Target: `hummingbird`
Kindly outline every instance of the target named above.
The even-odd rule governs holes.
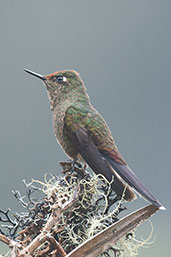
[[[165,208],[153,194],[150,190],[147,189],[141,181],[127,164],[122,156],[119,152],[110,130],[107,124],[103,118],[92,105],[88,96],[85,85],[78,72],[71,70],[58,71],[48,75],[41,75],[35,72],[25,69],[26,72],[41,79],[44,83],[47,91],[53,118],[53,125],[54,133],[59,144],[64,151],[73,161],[77,161],[85,163],[97,174],[101,174],[111,183],[111,187],[120,198],[124,194],[124,198],[127,202],[136,199],[136,193],[137,193],[148,201],[159,208],[164,210]]]

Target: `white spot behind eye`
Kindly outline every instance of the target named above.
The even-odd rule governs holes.
[[[63,82],[66,82],[67,80],[67,78],[63,76]]]
[[[63,76],[57,76],[56,78],[57,82],[61,83],[62,82],[66,82],[67,80],[67,78]]]

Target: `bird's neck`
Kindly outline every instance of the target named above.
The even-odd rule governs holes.
[[[72,92],[67,94],[57,95],[54,91],[52,95],[51,92],[48,91],[48,96],[50,104],[51,110],[54,111],[54,110],[57,112],[66,112],[66,111],[70,106],[74,106],[80,108],[78,107],[83,107],[87,108],[90,106],[90,102],[88,94],[85,92],[84,91],[81,95],[80,92]]]

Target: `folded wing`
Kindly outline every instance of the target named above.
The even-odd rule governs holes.
[[[93,171],[97,174],[101,174],[109,181],[110,181],[114,178],[112,185],[113,190],[118,194],[116,195],[122,196],[122,195],[125,189],[125,199],[125,200],[130,201],[136,198],[136,196],[132,189],[124,183],[110,167],[110,166],[106,160],[102,156],[93,142],[91,138],[83,128],[79,128],[73,133],[71,137],[72,143],[83,158]]]
[[[76,148],[83,158],[96,174],[101,174],[106,177],[107,181],[111,181],[114,175],[114,180],[112,184],[112,188],[117,194],[121,196],[125,188],[126,183],[128,185],[126,189],[125,196],[126,200],[130,201],[136,198],[135,194],[132,189],[133,188],[142,196],[147,200],[156,206],[160,209],[165,209],[162,205],[156,198],[144,185],[131,169],[125,164],[118,163],[115,159],[111,157],[111,152],[109,155],[106,150],[105,152],[98,149],[85,129],[79,128],[73,133],[71,138],[72,142]]]

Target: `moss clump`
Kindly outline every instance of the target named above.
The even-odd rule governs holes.
[[[9,214],[9,211],[0,213],[7,218],[2,220],[6,222],[6,226],[5,228],[7,232],[2,232],[11,238],[16,239],[25,247],[26,247],[41,233],[53,211],[54,206],[63,206],[70,202],[72,203],[70,207],[65,209],[61,212],[58,220],[48,232],[61,246],[67,254],[82,243],[117,221],[118,221],[120,212],[127,209],[123,205],[124,192],[122,197],[119,198],[111,189],[111,184],[101,175],[90,175],[85,169],[75,165],[74,169],[71,162],[61,162],[63,176],[59,177],[54,175],[49,176],[45,175],[43,182],[33,179],[30,184],[25,184],[27,190],[26,193],[26,198],[22,197],[18,191],[14,192],[15,197],[26,211],[21,213],[12,213],[12,219]],[[149,239],[142,241],[137,241],[133,232],[131,234],[122,239],[110,249],[101,256],[109,256],[128,257],[137,256],[139,248],[147,243]],[[48,247],[47,243],[43,243],[37,250],[37,254],[41,251],[47,252],[46,256],[51,256],[51,252]],[[41,192],[41,197],[35,198],[36,192]]]

